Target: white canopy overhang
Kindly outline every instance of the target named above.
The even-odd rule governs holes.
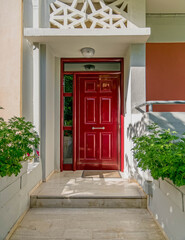
[[[121,29],[116,29],[112,30],[106,29],[93,29],[93,31],[89,29],[63,29],[41,28],[24,28],[24,34],[25,38],[29,40],[30,42],[35,43],[48,44],[52,50],[56,57],[81,57],[80,49],[84,47],[90,47],[94,48],[96,52],[94,57],[123,57],[126,53],[127,49],[130,44],[142,44],[146,43],[149,37],[151,32],[150,28],[144,28],[124,29],[124,31]]]

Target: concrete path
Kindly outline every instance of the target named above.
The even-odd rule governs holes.
[[[39,240],[43,239],[58,240],[93,240],[91,239],[100,240],[161,240],[165,240],[165,238],[149,213],[146,209],[123,209],[111,208],[107,209],[97,208],[92,209],[60,208],[35,208],[29,210],[22,222],[12,236],[11,240]]]

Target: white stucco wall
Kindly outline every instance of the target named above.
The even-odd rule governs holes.
[[[130,3],[131,13],[130,18],[131,22],[133,22],[136,26],[141,27],[145,27],[146,25],[146,0],[131,0],[129,1]]]
[[[145,48],[144,44],[135,44],[131,45],[124,60],[125,64],[124,68],[125,76],[124,75],[125,80],[124,88],[125,106],[124,131],[124,137],[125,141],[124,146],[124,172],[125,176],[137,179],[138,172],[137,165],[134,159],[133,160],[133,155],[131,150],[132,146],[132,138],[135,133],[139,131],[141,132],[144,131],[145,121],[142,114],[135,110],[135,106],[142,103],[146,101],[146,97],[145,74]]]
[[[41,105],[40,106],[40,132],[41,142],[40,149],[41,153],[42,171],[42,177],[44,181],[45,181],[49,174],[53,172],[54,168],[54,163],[55,153],[54,142],[55,122],[54,118],[55,106],[55,69],[55,58],[51,50],[48,46],[40,44],[40,49],[40,101]]]
[[[131,81],[130,62],[130,51],[131,53],[130,47],[127,52],[126,56],[124,59],[124,174],[126,177],[129,176],[130,168],[130,159],[132,158],[130,148],[131,150],[131,142],[127,135],[127,130],[131,121]]]
[[[135,108],[137,105],[142,103],[146,101],[146,81],[145,64],[146,66],[145,59],[145,45],[143,44],[133,44],[134,45],[131,45],[130,60],[130,64],[131,84],[131,109],[132,113],[136,113],[137,112]]]

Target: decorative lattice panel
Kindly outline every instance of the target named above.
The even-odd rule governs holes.
[[[127,0],[120,0],[114,1],[108,5],[105,4],[103,0],[99,0],[99,2],[94,2],[91,0],[86,0],[82,3],[79,3],[78,0],[75,0],[71,3],[63,3],[62,0],[56,0],[55,2],[51,3],[50,7],[51,11],[50,18],[50,23],[52,28],[67,29],[74,29],[78,28],[85,29],[96,29],[100,28],[107,29],[123,29],[127,28],[131,26],[128,20],[128,16],[129,6]]]

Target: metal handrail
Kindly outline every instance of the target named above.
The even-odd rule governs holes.
[[[148,104],[149,108],[149,112],[152,112],[153,110],[153,105],[172,104],[185,104],[185,100],[169,100],[163,101],[159,100],[161,101],[155,100],[157,101],[146,101],[146,102],[135,107],[137,110],[141,111],[141,110],[140,108],[144,106],[147,106]]]

